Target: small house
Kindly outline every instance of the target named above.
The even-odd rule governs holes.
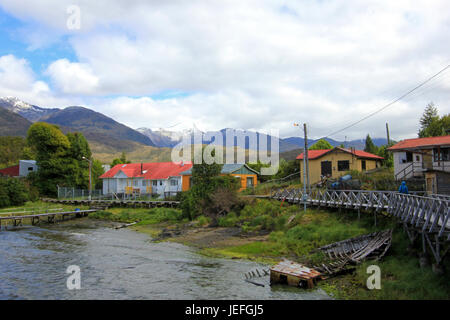
[[[338,147],[332,149],[312,150],[308,150],[309,170],[310,183],[313,184],[320,182],[322,177],[337,178],[341,177],[347,172],[351,170],[356,170],[361,172],[371,170],[381,166],[382,157],[361,150],[349,149]],[[300,161],[300,180],[303,184],[303,161]],[[302,152],[296,159],[303,160],[304,155]]]
[[[0,169],[0,176],[17,177],[24,177],[28,176],[28,174],[32,172],[36,172],[38,169],[38,167],[35,160],[19,160],[19,164],[14,166],[9,167],[2,169]]]
[[[224,164],[221,171],[221,175],[230,175],[240,179],[240,190],[242,190],[256,186],[258,182],[257,181],[258,172],[252,169],[246,164]],[[192,168],[181,173],[182,177],[182,191],[188,191],[192,185]]]
[[[445,136],[431,137],[424,138],[406,139],[387,149],[393,152],[394,168],[394,173],[396,180],[405,180],[413,178],[425,178],[425,172],[450,172],[450,135]],[[434,174],[428,174],[427,180],[437,176]],[[437,186],[437,182],[430,181],[430,186],[427,185],[427,189],[430,188],[433,183]]]
[[[173,196],[182,191],[182,179],[181,172],[188,170],[192,167],[192,163],[188,162],[183,163],[167,162],[160,162],[158,163],[142,163],[118,164],[100,176],[103,183],[103,194],[131,194],[135,193],[142,194],[150,194],[161,197]]]

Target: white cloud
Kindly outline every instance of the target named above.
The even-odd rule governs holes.
[[[4,9],[24,21],[31,21],[47,32],[44,44],[67,35],[79,61],[71,62],[63,57],[49,65],[46,71],[59,95],[82,102],[131,126],[163,127],[178,122],[191,126],[194,121],[200,128],[217,129],[225,127],[248,128],[279,128],[282,135],[298,135],[298,131],[291,122],[309,122],[311,136],[319,137],[341,128],[385,105],[449,63],[450,5],[446,0],[422,1],[308,1],[298,2],[278,0],[222,1],[77,1],[81,11],[81,29],[75,32],[66,28],[66,8],[74,2],[70,0],[30,2],[23,0],[0,0]],[[392,137],[397,139],[416,135],[419,116],[428,102],[433,100],[442,113],[450,112],[449,71],[407,99],[333,138],[360,138],[369,133],[373,136],[385,136],[385,121],[390,123]],[[190,95],[173,98],[159,99],[147,98],[167,91],[184,92]],[[31,36],[25,39],[34,48],[39,46],[39,37]]]
[[[43,81],[37,79],[27,60],[18,58],[13,55],[0,56],[0,96],[14,96],[31,103],[40,105],[44,107],[52,107],[61,106],[61,104],[66,104],[69,102],[64,98],[55,96],[51,91],[48,85]]]
[[[81,63],[75,63],[71,62],[66,59],[61,59],[51,63],[45,73],[50,76],[55,86],[64,93],[73,94],[89,94],[94,92],[97,88],[99,80],[93,73],[89,65]]]

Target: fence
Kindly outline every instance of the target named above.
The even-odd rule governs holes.
[[[71,187],[62,187],[58,186],[58,199],[62,199],[83,200],[88,200],[90,194],[91,196],[91,200],[98,199],[103,199],[102,190],[91,190],[91,195],[88,189],[78,189]]]

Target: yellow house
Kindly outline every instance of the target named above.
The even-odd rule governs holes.
[[[239,191],[256,186],[258,182],[257,181],[258,172],[252,169],[245,164],[224,164],[221,171],[221,175],[230,175],[240,179],[240,187]],[[182,177],[182,191],[186,191],[189,190],[192,184],[192,169],[187,170],[181,173]]]
[[[382,157],[360,150],[340,148],[339,146],[332,149],[316,150],[308,150],[309,170],[310,183],[312,184],[320,182],[322,176],[334,178],[338,178],[350,170],[365,171],[374,169],[380,166]],[[301,182],[303,183],[303,153],[296,158],[302,161],[300,161]]]

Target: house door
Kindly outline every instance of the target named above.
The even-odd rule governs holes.
[[[321,164],[321,175],[324,176],[332,175],[332,162],[330,161],[322,161]]]
[[[427,152],[422,155],[422,167],[425,169],[432,169],[433,167],[433,163],[432,156],[431,152]]]
[[[433,177],[429,177],[427,178],[426,179],[426,189],[428,194],[432,194],[437,193],[435,189],[435,178]]]

